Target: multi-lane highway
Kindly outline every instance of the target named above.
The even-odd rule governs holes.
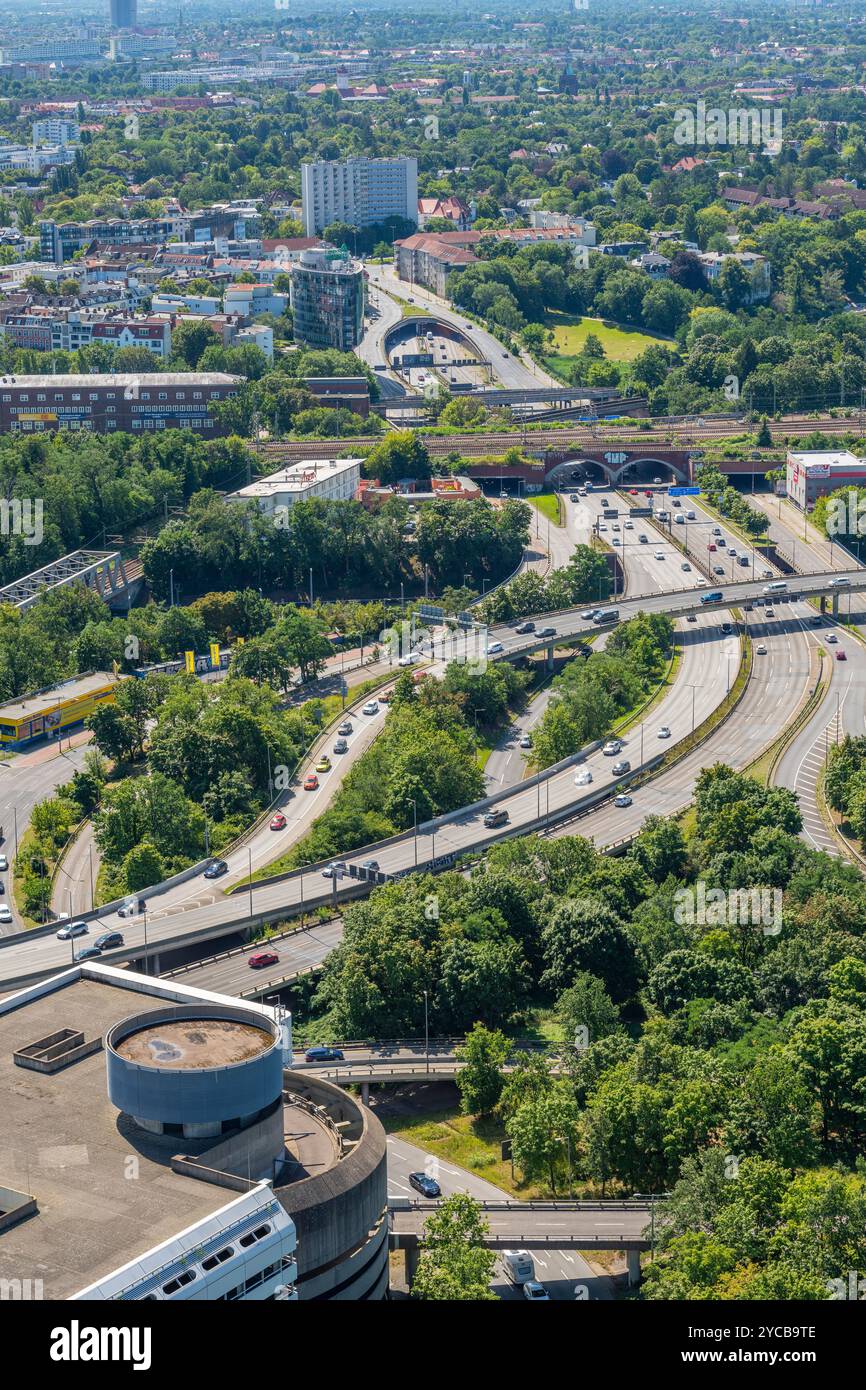
[[[579,1231],[590,1247],[599,1236],[611,1239],[621,1234],[639,1238],[648,1221],[648,1209],[635,1203],[633,1211],[623,1209],[623,1205],[610,1203],[607,1209],[598,1205],[580,1214],[570,1210],[535,1212],[526,1204],[513,1204],[511,1211],[502,1210],[510,1195],[483,1178],[426,1152],[394,1135],[388,1137],[388,1196],[392,1205],[391,1224],[393,1232],[417,1233],[436,1204],[422,1199],[408,1182],[411,1172],[430,1172],[438,1183],[444,1198],[458,1192],[467,1192],[478,1201],[496,1205],[484,1215],[494,1240],[505,1230],[517,1237],[531,1226],[537,1230],[546,1225],[549,1240],[556,1240],[555,1230]],[[532,1252],[537,1277],[553,1300],[591,1299],[608,1300],[614,1296],[611,1278],[597,1272],[575,1248],[537,1248]],[[490,1286],[502,1298],[523,1300],[523,1292],[506,1278],[500,1257]]]

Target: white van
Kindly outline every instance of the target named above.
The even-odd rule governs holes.
[[[517,1286],[521,1286],[527,1282],[535,1280],[535,1273],[534,1264],[531,1254],[525,1250],[503,1250],[503,1268],[508,1279]]]
[[[784,580],[778,580],[764,586],[763,591],[766,594],[787,591],[787,582]]]

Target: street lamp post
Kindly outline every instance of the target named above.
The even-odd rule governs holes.
[[[144,948],[145,974],[149,976],[149,961],[147,931],[147,902],[145,898],[143,905],[143,916]]]
[[[429,1073],[429,1037],[428,1014],[428,992],[425,988],[424,992],[425,1030],[425,1068],[427,1073]]]
[[[413,820],[414,842],[414,862],[416,869],[418,866],[418,833],[417,810],[417,802],[415,798],[411,798],[411,803],[413,806]]]

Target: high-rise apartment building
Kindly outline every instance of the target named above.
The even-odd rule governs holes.
[[[131,29],[135,27],[137,19],[137,0],[110,0],[110,21],[112,29]]]
[[[319,348],[336,348],[343,351],[353,350],[363,336],[364,290],[364,273],[360,264],[352,260],[344,247],[343,251],[315,249],[302,252],[299,261],[291,266],[291,302],[295,340]]]
[[[414,157],[381,158],[351,157],[344,161],[323,161],[302,164],[302,193],[305,235],[316,236],[333,222],[340,221],[359,227],[374,225],[393,215],[418,224],[417,161]]]

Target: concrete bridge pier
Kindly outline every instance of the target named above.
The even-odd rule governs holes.
[[[546,669],[551,671],[554,667],[554,644],[550,644],[546,649]]]
[[[370,1090],[369,1082],[365,1081],[361,1083],[361,1097],[363,1105],[369,1105],[369,1088]]]
[[[636,1250],[627,1250],[628,1274],[628,1287],[635,1287],[640,1284],[641,1280],[640,1251]]]
[[[420,1247],[418,1242],[404,1247],[404,1261],[405,1281],[407,1288],[411,1290],[417,1270],[420,1256]]]
[[[832,613],[834,620],[838,620],[840,594],[837,588],[832,595]]]

